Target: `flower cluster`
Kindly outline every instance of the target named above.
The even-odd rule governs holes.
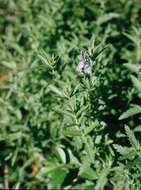
[[[89,57],[88,53],[84,50],[82,50],[79,56],[79,62],[76,68],[76,70],[82,74],[90,74],[92,70],[90,57]]]

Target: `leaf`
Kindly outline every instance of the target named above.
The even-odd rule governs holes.
[[[7,136],[7,140],[11,142],[16,140],[20,139],[26,135],[24,134],[20,131],[19,132],[11,133]]]
[[[134,35],[134,36],[130,34],[123,32],[123,36],[124,35],[129,39],[136,45],[138,45],[140,43],[138,38],[136,38],[138,37]]]
[[[90,133],[93,129],[99,125],[98,121],[96,121],[92,123],[91,124],[89,127],[84,128],[84,135],[86,135]]]
[[[52,174],[51,179],[48,184],[48,188],[51,189],[60,189],[63,182],[68,172],[69,171],[65,169],[61,169],[61,170],[56,171]]]
[[[19,150],[18,149],[20,148],[16,148],[16,149],[13,154],[13,156],[11,160],[11,162],[12,168],[16,162],[16,160],[18,156],[18,152]]]
[[[59,156],[64,164],[65,162],[66,164],[66,155],[63,149],[59,146],[57,146],[56,149],[59,155]]]
[[[139,153],[141,149],[140,150],[140,146],[139,142],[136,138],[132,130],[127,126],[125,126],[126,133],[128,137],[131,144],[136,151],[137,152]]]
[[[68,151],[70,163],[79,165],[80,163],[78,160],[73,154],[71,150],[71,149],[66,150]]]
[[[95,144],[100,144],[101,142],[102,136],[101,135],[97,135],[95,140]]]
[[[79,92],[80,88],[81,85],[79,84],[77,85],[75,86],[77,87],[75,87],[70,95],[70,97],[74,95],[78,92]]]
[[[107,168],[105,168],[100,172],[96,185],[95,190],[102,190],[106,184],[108,180],[107,177],[108,173],[109,175],[110,169],[108,166]]]
[[[45,166],[42,167],[37,176],[37,178],[43,178],[53,174],[55,172],[59,170],[64,170],[62,169],[67,170],[68,168],[72,168],[74,166],[71,164],[61,164],[56,161],[58,160],[53,160],[53,156],[52,159],[52,161],[47,161]]]
[[[82,138],[83,142],[85,145],[85,151],[87,152],[87,156],[90,162],[93,163],[94,162],[95,154],[94,144],[93,139],[89,136],[84,136],[83,134]]]
[[[54,109],[54,111],[63,115],[65,115],[73,119],[77,118],[76,117],[70,110],[60,109]]]
[[[137,64],[134,64],[128,63],[123,65],[131,71],[131,72],[135,72],[137,75],[141,69],[141,65]]]
[[[81,108],[79,110],[76,114],[77,118],[81,116],[81,115],[85,113],[89,106],[87,105],[85,106],[84,106]]]
[[[67,129],[66,129],[61,132],[66,136],[73,137],[77,136],[81,136],[81,130],[77,129],[79,130],[73,128]]]
[[[136,154],[133,148],[129,147],[125,147],[124,145],[124,147],[116,144],[114,145],[113,145],[117,152],[121,154],[124,158],[124,159],[128,159],[133,160],[135,158]]]
[[[119,117],[119,120],[122,120],[128,118],[137,114],[141,113],[141,106],[135,105],[133,107],[129,109],[125,112]]]
[[[74,188],[71,189],[75,189],[86,190],[94,190],[94,183],[90,181],[86,181],[86,182],[79,184],[78,184],[72,187]]]
[[[17,67],[15,62],[12,62],[2,61],[1,60],[0,65],[2,65],[8,68],[9,69],[14,69],[14,71]]]
[[[40,54],[39,52],[38,56],[43,63],[47,65],[50,69],[54,69],[53,68],[52,64],[45,51],[44,50],[40,50]]]
[[[109,14],[105,14],[100,17],[99,17],[97,21],[98,25],[100,25],[104,23],[109,21],[110,20],[114,18],[117,18],[121,16],[117,13],[107,13]]]
[[[82,165],[80,168],[78,175],[86,179],[92,180],[97,179],[97,177],[96,173],[90,166],[88,162],[86,162],[83,164]]]
[[[141,93],[141,81],[138,80],[135,76],[131,76],[131,81],[132,79],[133,84],[137,90]]]
[[[139,125],[134,128],[134,132],[141,132],[141,125]]]
[[[50,91],[54,92],[55,94],[61,97],[66,97],[64,93],[65,92],[63,92],[57,88],[57,87],[53,85],[49,85],[48,87]]]
[[[101,47],[99,44],[94,50],[93,54],[94,55],[90,56],[93,61],[97,59],[95,58],[98,58],[105,50],[106,49],[110,46],[108,45],[102,48]]]

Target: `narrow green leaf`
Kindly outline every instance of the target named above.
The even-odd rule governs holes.
[[[121,16],[117,13],[107,13],[109,14],[105,14],[100,17],[99,17],[97,21],[98,25],[100,25],[104,23],[109,21],[110,20],[114,18],[117,18]]]
[[[141,113],[141,106],[135,105],[133,107],[129,109],[125,112],[119,117],[119,120],[122,120],[128,118],[137,114]]]
[[[56,149],[59,155],[61,160],[62,160],[63,163],[66,163],[66,155],[63,149],[59,146],[57,146]]]
[[[134,128],[134,132],[141,132],[141,125],[139,125]]]
[[[99,125],[98,121],[94,121],[96,122],[92,122],[94,123],[92,124],[88,127],[84,128],[84,135],[86,135],[90,133],[93,129]]]
[[[66,150],[68,151],[70,163],[72,163],[78,165],[80,164],[78,160],[73,154],[71,149]]]
[[[81,136],[81,130],[77,130],[73,128],[74,129],[71,128],[69,129],[63,130],[62,133],[66,136],[72,137],[77,136]]]
[[[50,69],[54,69],[53,68],[52,64],[45,51],[44,50],[40,50],[40,53],[38,55],[39,58],[42,62],[43,63],[47,65]]]
[[[1,65],[9,69],[14,69],[14,71],[17,67],[15,62],[1,61],[0,64]]]
[[[49,85],[48,87],[50,91],[54,92],[55,94],[61,97],[65,97],[65,96],[64,92],[63,92],[53,85]]]
[[[141,65],[137,64],[134,64],[128,63],[123,65],[130,70],[130,71],[135,73],[138,74],[141,69]]]
[[[141,81],[138,80],[135,76],[131,76],[131,81],[132,79],[133,84],[137,90],[141,93]]]
[[[134,35],[134,36],[128,33],[123,32],[123,36],[124,35],[129,39],[136,45],[138,45],[139,41],[137,37],[137,36]]]

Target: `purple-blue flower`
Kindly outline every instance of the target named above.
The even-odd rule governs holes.
[[[78,64],[76,68],[77,71],[83,74],[90,74],[92,69],[91,67],[90,60],[90,59],[86,51],[81,51],[79,58],[80,62]]]

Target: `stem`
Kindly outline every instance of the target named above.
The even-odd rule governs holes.
[[[9,166],[5,165],[4,172],[4,187],[5,189],[9,189],[9,180],[8,182],[9,178],[9,174],[8,167]]]

